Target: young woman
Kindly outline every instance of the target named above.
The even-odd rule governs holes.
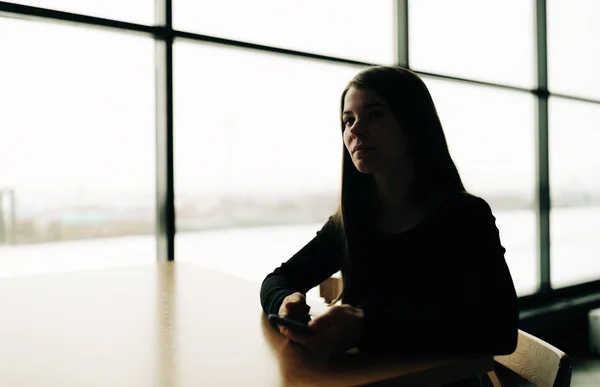
[[[315,335],[302,336],[280,326],[281,333],[292,340],[317,350],[334,353],[357,347],[362,351],[389,352],[411,354],[452,354],[487,353],[496,355],[512,353],[516,349],[518,314],[516,294],[492,212],[486,201],[467,192],[449,153],[442,127],[429,91],[421,79],[411,71],[396,67],[379,66],[365,69],[352,79],[342,94],[340,117],[344,148],[340,207],[308,244],[265,278],[261,288],[261,301],[264,311],[307,321],[309,308],[305,300],[305,293],[341,269],[343,280],[342,304],[331,307],[326,314],[309,322]]]

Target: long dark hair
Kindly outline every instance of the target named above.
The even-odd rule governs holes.
[[[432,195],[446,195],[466,190],[449,152],[443,129],[430,93],[424,82],[413,72],[404,68],[389,66],[376,66],[367,68],[360,72],[348,83],[341,96],[340,113],[341,130],[344,131],[344,124],[341,119],[344,108],[344,100],[349,88],[368,89],[376,93],[387,103],[406,134],[409,143],[408,150],[412,163],[412,173],[413,177],[410,195],[421,200]],[[364,238],[365,228],[372,224],[373,204],[376,197],[376,185],[372,175],[359,172],[354,165],[348,151],[343,146],[342,181],[340,203],[334,218],[338,227],[341,243],[345,248],[345,257],[342,263],[343,293],[333,303],[343,298],[345,303],[355,304],[356,300],[357,276],[356,263],[353,259],[353,253]]]

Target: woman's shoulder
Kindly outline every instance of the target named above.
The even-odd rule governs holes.
[[[465,191],[462,191],[455,195],[454,201],[454,205],[458,208],[465,210],[484,211],[491,211],[490,205],[488,203],[485,199],[481,197]]]
[[[441,218],[448,219],[454,222],[469,221],[493,218],[492,209],[486,200],[481,197],[465,191],[461,191],[448,197],[440,206],[439,214]]]
[[[343,227],[341,223],[341,219],[338,213],[336,213],[329,216],[322,226],[321,229],[316,232],[316,237],[320,239],[327,239],[331,241],[339,242],[339,238],[340,238],[343,232]]]

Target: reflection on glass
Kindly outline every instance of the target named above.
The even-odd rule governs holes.
[[[411,67],[417,70],[516,86],[531,88],[535,87],[535,27],[534,0],[516,0],[489,2],[484,2],[477,0],[419,0],[409,2],[409,43]]]
[[[300,2],[293,2],[274,0],[221,0],[217,1],[173,0],[173,20],[175,28],[225,38],[319,54],[363,61],[371,63],[391,64],[395,62],[395,53],[394,0],[388,0],[307,0]]]
[[[550,117],[549,149],[550,159],[550,177],[552,206],[551,213],[551,280],[553,287],[561,287],[600,279],[600,266],[597,259],[600,254],[600,243],[597,238],[600,228],[600,156],[596,148],[600,142],[600,106],[558,98],[551,98],[549,107]]]
[[[152,39],[67,26],[0,18],[0,36],[11,36],[11,39],[0,39],[0,51],[4,54],[0,66],[0,104],[3,108],[0,123],[0,274],[7,275],[39,271],[69,270],[74,268],[155,261],[154,222],[155,147],[154,142],[154,43]]]
[[[340,182],[342,149],[339,107],[341,91],[360,68],[261,53],[253,51],[177,41],[174,49],[175,119],[175,177],[177,220],[177,259],[195,261],[214,268],[259,281],[275,267],[287,259],[312,238],[336,208]]]
[[[425,78],[435,103],[444,128],[451,154],[469,191],[486,199],[490,204],[496,216],[502,242],[507,251],[506,258],[519,295],[531,294],[538,289],[535,214],[533,209],[535,174],[534,118],[535,98],[528,93],[512,92],[456,82]]]
[[[80,14],[129,22],[143,24],[154,24],[154,16],[155,0],[129,0],[125,1],[117,0],[98,0],[94,1],[86,0],[12,0],[9,2],[25,5],[51,9],[54,10]]]
[[[547,4],[548,52],[548,69],[549,85],[552,92],[590,98],[600,100],[600,42],[600,25],[598,21],[600,14],[600,2],[596,0],[574,0],[570,1],[554,0],[548,0]]]

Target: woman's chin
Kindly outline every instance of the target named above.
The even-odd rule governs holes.
[[[372,166],[367,163],[361,162],[359,162],[355,164],[356,169],[361,173],[366,174],[371,174],[375,171],[374,170],[373,166]]]
[[[361,173],[367,174],[371,174],[375,173],[380,169],[380,165],[379,161],[374,155],[372,151],[367,151],[363,152],[359,152],[358,156],[355,154],[353,158],[353,163],[356,169]]]

